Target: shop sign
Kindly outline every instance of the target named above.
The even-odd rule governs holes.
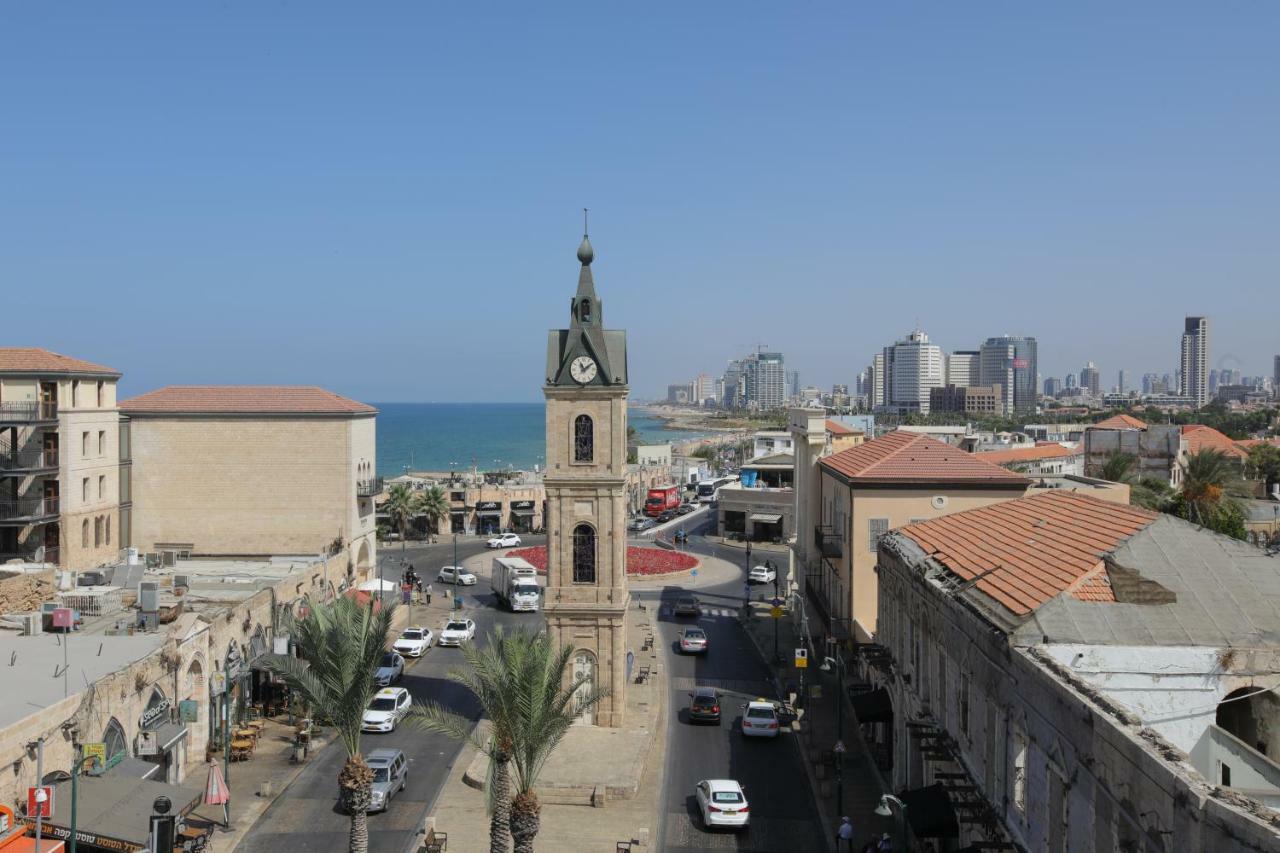
[[[83,759],[97,758],[97,762],[87,762],[86,766],[100,770],[105,769],[106,765],[106,745],[103,741],[102,742],[88,743],[82,745],[82,755]]]
[[[198,703],[194,700],[183,700],[179,702],[179,719],[183,722],[198,722]]]
[[[44,818],[50,818],[53,812],[54,802],[54,790],[52,786],[33,787],[28,788],[27,815],[34,819],[38,815]],[[37,801],[37,792],[43,790],[46,796],[43,802]]]
[[[85,844],[109,851],[120,851],[124,853],[133,853],[133,851],[142,851],[146,848],[135,843],[78,830],[75,834],[78,844]],[[43,828],[43,835],[58,839],[70,839],[70,830],[60,826],[46,824]],[[34,826],[34,815],[24,819],[28,824]]]
[[[139,719],[139,726],[143,729],[152,729],[157,728],[165,722],[171,706],[170,700],[157,692],[153,693],[148,706]]]
[[[512,509],[521,510],[530,510],[534,508],[534,501],[530,500],[523,500],[521,501],[514,501],[511,505]]]
[[[159,755],[158,734],[154,731],[141,731],[138,735],[135,754],[140,757]]]
[[[228,678],[233,679],[237,679],[243,674],[244,662],[238,645],[233,644],[230,648],[227,655],[225,667],[225,671]]]
[[[219,672],[211,674],[209,681],[210,696],[220,696],[226,691],[226,674]]]
[[[475,507],[477,511],[499,511],[501,508],[501,503],[496,501],[486,501],[482,502],[478,502]]]

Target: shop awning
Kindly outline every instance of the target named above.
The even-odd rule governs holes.
[[[154,781],[112,775],[104,777],[82,776],[78,781],[77,842],[128,853],[145,850],[149,829],[149,820],[156,797],[167,796],[172,804],[172,814],[184,816],[200,804],[203,791]],[[52,816],[44,821],[44,834],[48,837],[64,839],[70,836],[71,781],[56,782]],[[27,819],[28,825],[34,825],[34,819]]]
[[[453,507],[449,510],[451,514],[456,514],[458,515],[465,514],[466,509],[462,507]]]
[[[488,516],[499,517],[502,513],[501,509],[487,509],[483,510],[477,510],[477,516]]]
[[[783,516],[775,513],[751,513],[750,520],[754,523],[777,523],[781,521]]]
[[[528,517],[532,517],[534,514],[534,509],[513,509],[512,514],[516,516]]]
[[[950,838],[959,836],[959,825],[944,784],[936,784],[904,792],[899,797],[906,806],[906,816],[916,838]]]
[[[850,700],[855,716],[859,723],[884,722],[893,721],[893,706],[887,690],[882,688],[869,691],[850,695]]]
[[[161,750],[168,750],[175,744],[187,737],[189,733],[185,724],[172,722],[164,725],[157,729],[157,744]]]
[[[161,769],[159,764],[132,757],[127,756],[122,758],[102,775],[110,776],[114,775],[146,780],[154,777]]]

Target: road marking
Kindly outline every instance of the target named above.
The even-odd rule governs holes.
[[[825,839],[820,838],[811,822],[794,820],[753,818],[747,830],[737,832],[727,829],[706,830],[701,826],[701,816],[692,816],[686,811],[668,813],[665,845],[668,850],[684,848],[690,850],[736,850],[745,853],[790,853],[794,851],[817,851],[825,848]]]
[[[699,678],[678,676],[670,678],[673,689],[681,691],[689,691],[701,686],[714,687],[725,692],[736,693],[751,696],[767,695],[771,689],[769,682],[762,680],[748,680],[713,678]]]

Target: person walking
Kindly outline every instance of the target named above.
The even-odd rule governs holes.
[[[835,835],[837,851],[853,853],[853,829],[849,816],[843,816]]]
[[[428,583],[425,592],[426,602],[429,606],[431,604],[433,591],[432,584]]]

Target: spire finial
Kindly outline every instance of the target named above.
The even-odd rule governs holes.
[[[588,209],[583,207],[584,221],[584,237],[577,251],[577,259],[585,266],[589,266],[593,260],[594,254],[593,250],[588,238]]]

